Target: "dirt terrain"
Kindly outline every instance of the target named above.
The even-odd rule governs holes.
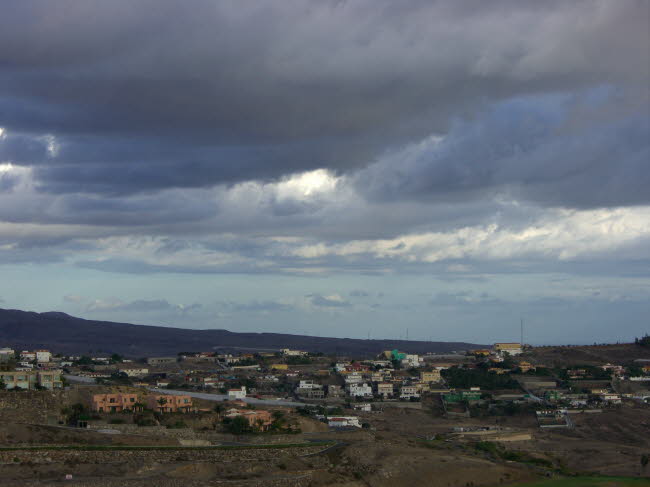
[[[520,357],[524,358],[536,364],[543,364],[549,367],[558,366],[585,365],[602,365],[608,363],[627,363],[636,359],[650,359],[650,348],[638,346],[632,343],[627,344],[598,345],[588,346],[560,346],[536,347]]]

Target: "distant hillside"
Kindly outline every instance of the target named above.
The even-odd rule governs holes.
[[[526,354],[526,358],[536,363],[549,366],[602,365],[608,363],[620,364],[629,362],[635,359],[650,359],[650,348],[638,346],[633,343],[621,343],[623,344],[572,346],[557,346],[535,347],[530,353]]]
[[[208,351],[216,348],[242,350],[278,350],[282,348],[292,348],[315,352],[332,353],[343,355],[370,356],[385,350],[394,348],[413,353],[435,352],[440,353],[484,347],[484,345],[456,342],[439,342],[388,340],[371,340],[317,337],[274,333],[238,333],[220,329],[212,330],[198,330],[86,320],[58,312],[41,313],[0,309],[0,346],[9,346],[20,349],[46,348],[56,352],[71,354],[100,353],[117,353],[132,357],[141,357],[155,355],[173,355],[182,351]]]

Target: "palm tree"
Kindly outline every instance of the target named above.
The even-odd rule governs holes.
[[[164,412],[164,407],[167,403],[167,399],[165,397],[161,397],[156,401],[159,404],[159,408],[161,413]]]

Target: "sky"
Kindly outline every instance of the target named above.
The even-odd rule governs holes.
[[[645,0],[535,1],[258,0],[254,1],[88,0],[0,0],[0,307],[39,311],[55,310],[90,319],[193,328],[365,338],[393,338],[484,343],[518,339],[523,318],[527,343],[543,344],[629,341],[650,331],[650,3]]]

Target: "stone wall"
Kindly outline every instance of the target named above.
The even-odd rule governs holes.
[[[140,426],[133,424],[119,424],[99,423],[93,422],[88,424],[88,429],[97,430],[115,430],[127,434],[135,434],[151,436],[164,436],[178,438],[192,439],[196,437],[196,434],[194,430],[190,428],[168,428],[164,426]]]
[[[0,391],[0,422],[27,423],[56,423],[61,417],[61,409],[68,404],[68,400],[66,391]]]
[[[117,449],[97,450],[38,450],[22,449],[6,451],[0,451],[0,464],[11,464],[25,462],[33,464],[57,464],[64,463],[69,465],[80,464],[124,464],[134,468],[142,464],[161,463],[167,463],[183,461],[202,462],[253,462],[276,461],[281,455],[289,455],[300,456],[318,452],[325,447],[321,445],[289,448],[255,449],[207,449],[178,448],[149,450],[145,449],[137,449],[121,450]]]

